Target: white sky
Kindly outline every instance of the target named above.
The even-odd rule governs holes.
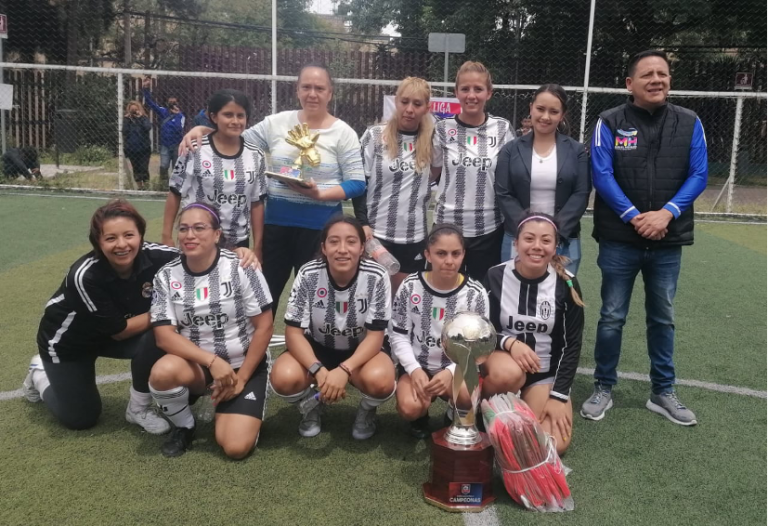
[[[335,6],[331,0],[312,0],[311,8],[309,9],[311,12],[323,14],[333,14]],[[395,36],[399,36],[399,34],[391,24],[382,29],[383,33],[388,35]]]

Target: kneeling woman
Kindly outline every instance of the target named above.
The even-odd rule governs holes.
[[[267,392],[269,360],[267,348],[273,329],[270,292],[261,272],[250,267],[242,269],[234,253],[219,248],[218,243],[222,235],[219,216],[216,210],[205,204],[193,203],[184,208],[179,218],[178,233],[182,256],[161,269],[155,280],[155,295],[152,306],[152,322],[158,346],[167,353],[152,369],[149,382],[152,395],[175,427],[169,439],[162,447],[162,454],[169,457],[182,455],[192,442],[195,432],[195,421],[189,406],[190,395],[204,395],[207,386],[213,383],[212,400],[216,406],[215,427],[216,440],[229,458],[240,459],[248,455],[256,444],[264,415]]]
[[[362,260],[366,235],[357,219],[339,215],[330,219],[321,233],[321,258],[303,265],[294,281],[285,315],[287,351],[276,360],[271,375],[271,384],[277,394],[292,403],[297,403],[304,414],[298,432],[305,437],[314,437],[321,432],[321,413],[323,405],[337,402],[346,396],[346,387],[349,382],[360,391],[362,396],[352,431],[353,437],[358,440],[369,439],[376,431],[375,409],[392,396],[395,388],[394,368],[390,359],[382,350],[385,332],[391,315],[391,292],[389,276],[384,268],[373,261]],[[318,399],[321,403],[310,407],[312,398]]]
[[[491,319],[499,335],[499,350],[491,354],[483,366],[487,374],[483,382],[483,395],[487,397],[496,393],[522,390],[522,398],[539,418],[545,430],[555,438],[559,455],[564,453],[571,441],[573,411],[570,393],[581,350],[584,319],[584,311],[576,278],[563,267],[569,261],[556,253],[558,242],[558,230],[553,218],[545,214],[527,212],[517,226],[518,236],[515,242],[517,258],[489,269],[485,284],[489,294]]]
[[[471,311],[489,317],[489,303],[486,291],[477,281],[459,273],[465,255],[465,241],[459,230],[454,225],[436,225],[428,237],[425,257],[432,267],[431,271],[411,274],[404,280],[395,297],[395,305],[393,313],[393,329],[390,335],[392,350],[399,362],[399,373],[397,396],[397,409],[402,418],[410,422],[410,433],[417,438],[426,438],[429,434],[429,419],[428,410],[435,397],[451,398],[452,392],[452,381],[456,365],[445,355],[441,343],[441,337],[444,321],[463,311]],[[471,401],[465,386],[459,395],[458,408],[469,407]]]

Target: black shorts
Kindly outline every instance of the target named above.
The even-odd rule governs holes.
[[[216,407],[216,414],[237,414],[249,416],[263,420],[265,415],[268,384],[269,368],[266,356],[257,367],[251,377],[246,383],[241,393],[236,397],[230,400],[219,403]],[[206,385],[210,385],[214,380],[207,368],[203,367]]]
[[[400,244],[377,238],[386,249],[397,259],[400,264],[400,272],[408,274],[414,273],[425,269],[426,260],[424,256],[424,251],[426,247],[426,239],[416,243],[406,244]]]
[[[496,230],[487,234],[475,237],[465,237],[465,253],[464,264],[465,274],[481,283],[489,268],[501,263],[501,248],[504,232],[503,225]]]
[[[402,365],[398,363],[396,367],[396,379],[398,379],[402,376],[406,374],[407,374],[405,370]],[[430,381],[434,376],[435,375],[431,373],[426,369],[422,367],[421,368],[427,375]]]
[[[340,351],[329,348],[322,345],[312,339],[308,339],[309,342],[317,359],[326,369],[331,370],[336,368],[343,362],[349,358],[354,354],[354,350],[348,351]]]
[[[537,373],[526,373],[526,378],[523,387],[520,389],[524,389],[533,385],[541,383],[554,383],[555,371],[551,369],[550,371]],[[478,366],[481,378],[487,377],[488,372],[484,362]],[[499,350],[497,349],[492,352],[501,352],[506,353],[506,351]]]

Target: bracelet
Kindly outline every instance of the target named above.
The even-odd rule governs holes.
[[[351,379],[352,373],[348,366],[344,363],[340,363],[338,367],[341,368]]]
[[[211,361],[207,367],[209,369],[211,368],[214,362],[218,356],[216,355],[214,355]]]
[[[514,344],[518,342],[518,339],[516,338],[512,338],[512,342],[511,343],[508,347],[508,349],[506,349],[508,353],[511,353]]]

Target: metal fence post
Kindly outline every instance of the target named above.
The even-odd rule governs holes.
[[[118,158],[118,190],[124,190],[124,166],[125,162],[123,138],[123,113],[122,109],[124,105],[124,96],[123,73],[117,73],[117,108]]]
[[[591,53],[593,37],[596,0],[591,0],[587,47],[586,52],[584,79],[584,89],[582,98],[582,102],[580,126],[580,134],[579,142],[584,143],[586,124],[587,101],[588,95],[591,60]]]
[[[738,150],[740,139],[740,133],[743,109],[743,97],[737,98],[732,149],[729,176],[727,183],[728,186],[726,204],[726,213],[732,213],[732,207],[733,191],[738,161]]]

